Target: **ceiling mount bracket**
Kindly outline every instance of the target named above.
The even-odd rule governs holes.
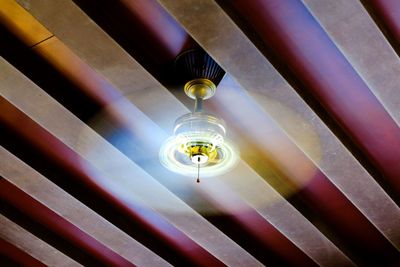
[[[201,78],[197,78],[199,79],[195,79],[191,80],[185,84],[184,89],[185,94],[189,97],[193,99],[199,99],[205,100],[210,98],[215,94],[216,88],[215,84],[210,80],[209,79]]]

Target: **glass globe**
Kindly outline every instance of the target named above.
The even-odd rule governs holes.
[[[160,151],[160,161],[165,167],[175,172],[186,175],[195,175],[198,171],[197,167],[201,167],[203,177],[218,175],[230,170],[236,164],[238,159],[237,152],[233,145],[226,140],[226,133],[224,121],[208,113],[202,111],[185,114],[176,120],[174,130],[174,136],[170,138],[165,142]]]

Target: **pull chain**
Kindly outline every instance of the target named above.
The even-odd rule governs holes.
[[[200,157],[198,157],[198,170],[197,183],[200,183],[200,179],[199,175],[200,169]]]

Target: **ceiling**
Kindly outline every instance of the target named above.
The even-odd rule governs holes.
[[[269,1],[221,0],[97,0],[0,0],[0,256],[6,266],[285,266],[400,266],[400,46],[400,2],[395,0],[273,0]],[[179,74],[174,71],[174,60],[182,51],[202,47],[226,72],[214,97],[205,103],[205,108],[225,120],[228,127],[228,136],[240,150],[241,161],[232,172],[195,183],[195,177],[186,177],[170,172],[158,162],[159,147],[172,133],[175,119],[191,110],[193,103],[184,95]]]

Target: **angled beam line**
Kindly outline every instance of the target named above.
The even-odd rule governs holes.
[[[400,17],[399,19],[400,6],[399,2],[394,0],[360,0],[371,14],[372,12],[372,16],[382,30],[388,40],[389,40],[399,56],[400,56]]]
[[[305,0],[304,2],[309,10],[318,21],[346,58],[349,61],[395,121],[400,127],[400,95],[398,92],[398,86],[400,83],[400,63],[397,55],[384,36],[362,5],[359,0],[352,0],[346,1],[340,0],[333,3],[325,0],[321,1],[309,0]],[[371,3],[386,2],[384,1],[365,1]],[[397,4],[398,8],[397,14],[400,12],[400,4]],[[390,10],[397,11],[393,5]],[[399,21],[399,30],[400,28],[400,19]]]
[[[303,215],[299,212],[279,194],[245,163],[240,163],[241,166],[235,170],[236,175],[229,173],[217,179],[210,180],[203,184],[203,189],[199,189],[200,193],[206,195],[210,201],[222,210],[224,210],[236,220],[240,222],[245,221],[246,230],[258,236],[258,241],[262,243],[269,242],[275,238],[279,239],[277,233],[271,233],[267,239],[261,227],[264,223],[254,214],[253,209],[272,226],[277,228],[280,232],[317,263],[323,262],[325,266],[355,266],[355,264],[346,256],[314,226],[311,223],[304,219]],[[311,264],[299,259],[299,254],[291,248],[282,241],[274,243],[273,249],[283,250],[282,252],[276,251],[277,254],[283,253],[290,256],[290,265],[303,264],[306,266]],[[325,258],[325,255],[335,255],[329,260]],[[246,177],[245,181],[242,177]]]
[[[97,2],[98,4],[94,6],[90,0],[74,0],[76,4],[115,40],[131,55],[137,59],[143,66],[159,79],[169,82],[174,79],[174,70],[170,67],[176,56],[183,51],[196,45],[187,33],[169,15],[155,0],[121,1],[117,2],[110,0],[102,0]],[[41,9],[46,9],[47,3],[31,0],[31,12],[41,20]],[[126,27],[126,25],[136,25],[136,27]],[[77,26],[79,22],[74,22]],[[137,40],[140,35],[140,41]],[[49,28],[53,31],[53,27]]]
[[[143,265],[163,265],[165,266],[170,265],[160,257],[120,230],[81,203],[70,195],[37,172],[2,147],[0,147],[0,157],[2,160],[0,163],[0,175],[5,177],[17,187],[45,205],[50,209],[58,214],[60,214],[69,221],[113,250],[130,261],[135,263],[140,266]]]
[[[400,170],[400,165],[396,164],[400,158],[400,128],[347,60],[301,1],[291,1],[271,2],[252,1],[249,5],[243,1],[235,1],[235,7],[250,23],[260,35],[266,45],[272,48],[279,58],[284,61],[293,74],[303,83],[305,89],[309,91],[323,106],[330,115],[354,142],[365,154],[371,163],[382,172],[384,178],[392,187],[396,193],[400,194],[400,184],[398,177]],[[286,20],[286,16],[292,19]]]
[[[24,251],[3,239],[0,238],[0,259],[2,263],[2,264],[19,265],[23,266],[42,267],[48,266],[46,265],[35,258],[28,254]]]
[[[39,43],[52,37],[53,36],[46,28],[39,24],[37,24],[35,18],[29,14],[19,5],[15,1],[11,0],[3,0],[0,4],[0,23],[2,24],[11,31],[13,31],[28,47],[32,47]]]
[[[46,238],[53,235],[60,240],[60,243],[57,242],[51,245],[63,247],[66,254],[72,253],[76,260],[84,264],[106,266],[135,266],[124,258],[112,251],[96,240],[43,205],[34,199],[5,179],[0,179],[0,200],[2,204],[1,212],[13,216],[22,213],[29,222],[22,218],[23,227],[35,227],[35,225],[39,225],[45,228],[45,234],[41,236]],[[69,246],[75,247],[76,251],[67,248]],[[52,243],[54,239],[51,238],[46,241]]]
[[[48,266],[65,266],[78,267],[83,265],[78,263],[45,242],[24,229],[10,220],[4,216],[0,214],[0,238],[1,238],[13,244],[32,256],[39,260]]]

